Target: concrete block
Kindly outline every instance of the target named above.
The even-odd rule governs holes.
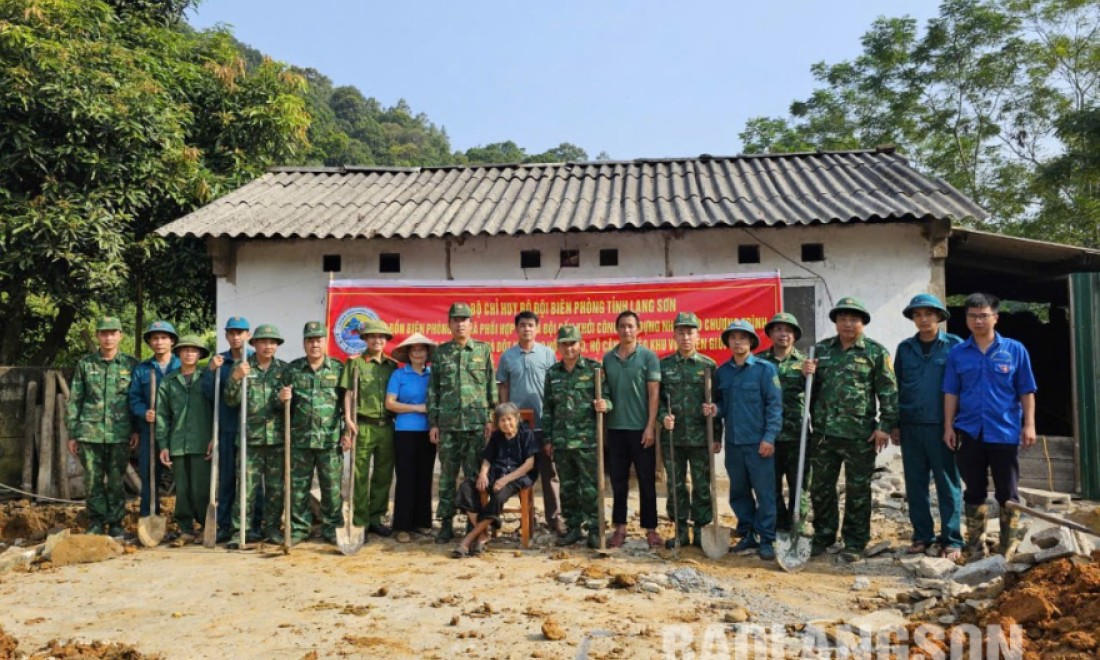
[[[1060,526],[1054,526],[1032,534],[1031,541],[1041,549],[1035,553],[1035,563],[1043,563],[1075,555],[1081,552],[1073,532]]]
[[[917,565],[917,573],[922,577],[938,579],[945,579],[954,573],[957,568],[956,564],[952,560],[945,558],[938,558],[922,557]]]
[[[1064,493],[1028,488],[1019,488],[1018,490],[1022,500],[1025,500],[1027,506],[1049,510],[1061,510],[1069,507],[1071,503],[1071,495]]]
[[[951,579],[956,582],[972,586],[983,584],[995,578],[1002,576],[1007,572],[1005,557],[997,554],[963,566],[956,571]]]

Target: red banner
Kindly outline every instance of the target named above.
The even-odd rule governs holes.
[[[451,339],[447,321],[448,306],[457,301],[468,302],[473,312],[473,338],[489,342],[496,356],[516,342],[514,316],[524,310],[532,310],[540,317],[540,341],[553,347],[558,327],[569,323],[578,326],[583,336],[583,352],[596,359],[618,343],[614,320],[624,309],[636,312],[642,321],[639,341],[662,357],[676,350],[672,322],[679,311],[695,312],[702,321],[700,350],[718,361],[728,360],[728,352],[719,339],[722,332],[734,319],[748,319],[758,330],[763,348],[770,343],[761,330],[769,318],[781,309],[781,285],[778,273],[681,278],[577,281],[533,281],[504,284],[497,282],[426,282],[332,281],[329,286],[328,321],[334,341],[330,342],[329,354],[341,358],[362,352],[365,348],[356,331],[369,318],[385,320],[395,337],[387,346],[388,351],[412,333],[419,332],[440,343]]]

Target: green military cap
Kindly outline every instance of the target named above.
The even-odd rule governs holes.
[[[184,335],[175,345],[172,350],[177,356],[181,348],[194,348],[200,350],[200,355],[199,360],[204,359],[209,355],[209,351],[202,342],[200,337],[196,335]]]
[[[581,333],[577,327],[573,325],[563,325],[558,329],[557,336],[557,342],[562,343],[577,342],[582,340],[582,336]]]
[[[278,345],[284,344],[284,339],[277,328],[271,324],[261,324],[256,328],[256,332],[249,338],[249,343],[254,345],[257,340],[264,339],[268,339],[275,340]]]
[[[303,328],[303,338],[306,339],[327,336],[327,329],[320,321],[308,321]]]
[[[383,335],[389,340],[393,338],[392,332],[387,324],[381,320],[368,318],[365,322],[361,324],[357,331],[361,337],[372,334]]]
[[[473,315],[470,306],[464,302],[455,302],[449,307],[448,318],[472,318]]]
[[[722,343],[728,347],[729,345],[729,338],[732,333],[736,331],[743,332],[749,335],[750,339],[750,350],[754,350],[760,345],[760,340],[753,325],[745,319],[739,319],[732,322],[723,332],[721,336]]]
[[[122,325],[121,321],[118,317],[108,316],[98,318],[96,326],[96,332],[107,331],[122,331]]]
[[[802,335],[802,331],[797,319],[793,314],[785,312],[780,312],[773,316],[765,326],[764,329],[766,335],[770,335],[771,330],[774,325],[782,323],[791,326],[794,330],[796,341],[800,339]]]
[[[673,325],[675,327],[683,326],[688,327],[701,328],[701,324],[697,315],[692,312],[679,312],[675,318]]]
[[[143,334],[143,341],[148,342],[151,335],[158,332],[169,335],[173,341],[177,341],[179,338],[175,328],[170,322],[162,320],[158,320],[149,324]]]
[[[908,305],[903,311],[903,315],[907,318],[912,319],[913,312],[917,309],[922,308],[926,308],[931,309],[940,313],[944,321],[950,319],[950,313],[941,301],[934,295],[927,293],[922,293],[913,297],[910,301]]]
[[[836,322],[837,315],[843,311],[854,312],[862,316],[863,322],[865,325],[870,323],[871,317],[865,305],[860,299],[853,297],[842,297],[829,312],[829,317],[831,321]]]

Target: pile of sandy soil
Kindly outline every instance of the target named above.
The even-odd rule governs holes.
[[[43,647],[29,654],[18,652],[19,642],[0,627],[0,660],[13,660],[17,659],[36,660],[56,659],[61,660],[156,660],[161,656],[143,654],[133,647],[125,644],[94,641],[86,643],[71,640],[63,642],[56,640],[51,640]]]
[[[0,541],[10,542],[22,538],[27,545],[43,541],[52,530],[69,529],[75,534],[83,533],[89,525],[84,505],[34,503],[27,499],[22,499],[0,503]],[[139,517],[140,500],[136,498],[127,500],[126,513],[123,523],[125,530],[132,535],[136,534]],[[158,513],[166,518],[168,531],[173,532],[179,530],[173,518],[175,500],[174,496],[160,497],[160,508]]]

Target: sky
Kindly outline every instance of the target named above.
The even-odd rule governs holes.
[[[924,24],[938,9],[934,0],[634,0],[562,0],[543,2],[490,0],[397,2],[310,0],[204,0],[188,17],[195,27],[229,26],[238,39],[283,62],[317,69],[338,85],[351,85],[388,106],[402,99],[446,129],[455,151],[509,139],[535,154],[567,141],[584,148],[591,158],[604,151],[615,159],[737,154],[740,150],[738,135],[749,117],[786,115],[791,101],[808,96],[814,86],[809,66],[818,61],[833,63],[858,56],[861,37],[876,17],[910,15]]]

